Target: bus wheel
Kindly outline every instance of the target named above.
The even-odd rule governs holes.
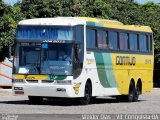
[[[86,105],[90,103],[91,99],[91,95],[92,97],[91,93],[92,95],[91,86],[88,82],[87,82],[85,86],[85,88],[84,97],[82,98],[80,98],[80,102],[82,105]]]
[[[135,94],[133,100],[135,102],[137,102],[140,94],[140,84],[138,83],[135,89]]]
[[[133,82],[130,83],[129,91],[128,95],[125,96],[125,101],[128,102],[133,102],[134,100],[135,92],[135,88]]]
[[[43,99],[42,97],[32,96],[28,96],[29,101],[33,104],[38,104],[42,103]]]

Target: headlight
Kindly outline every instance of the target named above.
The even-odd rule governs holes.
[[[55,80],[54,83],[56,85],[71,85],[72,84],[72,80]]]
[[[22,79],[12,79],[12,83],[24,83],[26,82]]]

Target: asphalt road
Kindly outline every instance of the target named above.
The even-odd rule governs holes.
[[[138,102],[129,103],[125,102],[119,102],[116,100],[112,98],[97,98],[92,104],[88,105],[80,105],[76,104],[76,101],[63,99],[59,100],[55,99],[51,100],[44,100],[43,104],[37,105],[32,105],[28,100],[27,96],[13,96],[11,90],[6,90],[0,89],[0,119],[4,120],[3,117],[5,118],[6,116],[11,115],[15,115],[15,116],[8,116],[11,117],[15,117],[15,120],[17,120],[16,118],[17,116],[16,115],[19,115],[19,120],[23,119],[26,120],[37,119],[41,120],[41,119],[45,120],[49,120],[55,118],[60,120],[63,118],[70,120],[77,118],[81,119],[93,119],[93,117],[96,119],[96,116],[91,116],[89,115],[94,115],[98,114],[99,116],[97,118],[103,117],[101,118],[108,119],[113,117],[107,115],[113,114],[119,115],[124,114],[122,115],[129,114],[160,114],[160,88],[156,88],[150,93],[146,93],[148,94],[141,95]],[[107,116],[100,116],[100,115],[104,115],[103,114]],[[87,114],[88,116],[83,116]],[[39,118],[36,117],[39,116]],[[160,120],[160,115],[159,118]]]

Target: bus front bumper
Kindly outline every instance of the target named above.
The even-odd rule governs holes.
[[[32,84],[34,85],[30,84],[32,85],[27,85],[15,84],[17,85],[13,85],[12,90],[13,90],[13,94],[16,95],[21,95],[34,96],[49,97],[66,97],[70,98],[79,97],[75,94],[75,90],[73,86],[74,85],[43,85],[45,84],[39,85],[41,84],[36,85]]]

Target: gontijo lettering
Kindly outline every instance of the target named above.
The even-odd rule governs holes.
[[[135,57],[125,56],[116,56],[116,65],[135,65],[136,63],[136,58]]]

